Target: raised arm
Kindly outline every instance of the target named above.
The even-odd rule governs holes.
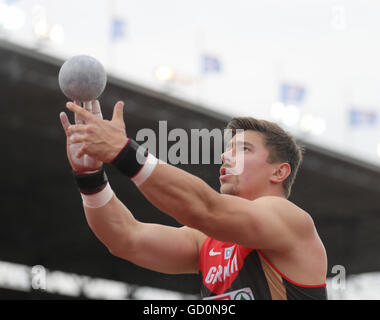
[[[292,247],[296,241],[300,240],[304,237],[314,236],[314,225],[309,215],[287,200],[280,197],[264,197],[251,201],[234,196],[219,194],[200,179],[171,165],[159,162],[152,170],[148,171],[149,177],[139,182],[138,187],[151,203],[183,224],[198,230],[207,235],[222,241],[238,243],[247,247],[263,249],[279,250],[283,251]],[[77,126],[70,128],[70,134],[78,134],[70,139],[76,142],[82,142],[87,144],[77,153],[79,157],[87,154],[105,162],[117,163],[129,177],[134,177],[133,173],[140,172],[137,164],[131,166],[136,159],[137,150],[133,150],[133,144],[128,144],[131,140],[127,138],[125,131],[122,106],[115,107],[112,121],[97,121],[90,113],[70,103],[68,108],[86,118],[91,123],[87,126]],[[132,166],[136,172],[130,172]]]
[[[106,177],[102,174],[102,163],[89,156],[77,157],[77,152],[82,148],[82,143],[71,142],[68,129],[71,125],[66,114],[61,112],[60,116],[61,122],[67,137],[67,154],[69,161],[82,193],[84,211],[89,226],[102,243],[106,246],[111,253],[119,257],[130,261],[135,264],[152,270],[164,273],[198,273],[198,254],[199,248],[205,236],[198,231],[187,227],[176,228],[162,225],[143,223],[136,220],[126,206],[122,204],[113,192]],[[100,106],[98,101],[84,103],[85,109],[97,119],[102,120]],[[85,125],[87,121],[77,114],[75,118],[76,125]]]
[[[181,223],[201,231],[209,236],[222,241],[237,243],[247,247],[262,249],[269,249],[283,251],[292,247],[295,242],[313,233],[314,226],[312,220],[308,214],[284,198],[271,196],[262,197],[253,201],[234,196],[217,193],[202,180],[175,167],[165,164],[159,164],[152,174],[139,188],[149,201],[160,209],[176,219]]]
[[[187,227],[178,228],[156,224],[143,223],[136,220],[126,206],[125,207],[114,194],[110,201],[104,206],[100,208],[91,208],[84,206],[85,215],[89,225],[92,230],[98,238],[108,249],[113,255],[129,261],[137,265],[145,268],[163,273],[173,274],[188,273],[198,273],[198,241],[202,236],[199,232]]]

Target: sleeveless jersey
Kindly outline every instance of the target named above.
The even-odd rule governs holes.
[[[202,299],[225,300],[272,300],[285,300],[306,299],[327,300],[327,295],[326,284],[314,285],[302,285],[291,280],[284,275],[258,250],[248,248],[235,244],[218,241],[208,237],[203,244],[200,252],[199,261],[199,270],[202,276],[201,295]]]

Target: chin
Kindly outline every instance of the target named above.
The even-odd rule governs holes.
[[[238,195],[238,193],[236,189],[233,185],[223,184],[220,188],[220,192],[221,194]]]

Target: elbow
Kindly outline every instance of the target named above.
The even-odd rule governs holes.
[[[120,257],[120,248],[119,248],[113,244],[106,243],[102,241],[103,244],[111,255],[118,257]]]
[[[105,244],[106,247],[111,255],[122,259],[129,260],[131,256],[133,256],[133,250],[132,242],[129,242],[127,245],[125,241],[122,241],[118,243],[114,243],[110,245]]]
[[[217,231],[226,227],[226,215],[229,215],[225,212],[227,208],[224,202],[221,194],[215,192],[209,199],[205,206],[201,208],[194,209],[193,213],[189,222],[188,226],[192,228],[200,231],[204,234],[211,237],[217,237],[221,234]]]
[[[179,200],[175,202],[175,206],[174,206],[165,212],[173,217],[180,223],[189,227],[200,230],[207,222],[209,217],[219,205],[221,195],[200,179],[196,178],[201,182],[197,186],[197,188],[184,193]]]
[[[106,246],[106,247],[111,255],[118,257],[120,257],[119,253],[113,248],[108,246]]]
[[[187,216],[186,221],[183,221],[183,224],[191,228],[196,229],[204,233],[208,230],[215,220],[216,219],[217,211],[215,210],[216,206],[211,205],[211,202],[200,206],[195,206],[189,209]]]
[[[107,247],[108,250],[110,254],[118,258],[120,258],[126,260],[130,260],[131,255],[132,255],[128,250],[115,247]]]
[[[189,227],[200,231],[205,227],[203,226],[207,223],[207,219],[205,214],[201,212],[202,213],[195,213],[193,212],[191,216],[192,217],[187,218],[186,221],[180,222]]]

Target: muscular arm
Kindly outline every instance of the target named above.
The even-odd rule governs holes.
[[[161,225],[142,223],[136,220],[130,212],[111,191],[112,198],[103,205],[96,209],[84,206],[86,218],[90,227],[96,235],[110,251],[113,254],[143,267],[163,273],[188,273],[197,272],[198,252],[200,244],[204,236],[200,232],[187,227],[177,228]],[[77,157],[77,153],[82,145],[71,142],[69,133],[70,121],[65,113],[60,113],[60,119],[67,138],[67,155],[71,166],[76,173],[85,173],[96,171],[102,166],[102,162],[90,157]],[[86,110],[95,119],[102,121],[101,107],[98,101],[85,102],[83,108],[77,106],[82,111]],[[75,119],[76,125],[83,125],[85,119],[76,114]],[[120,132],[126,131],[122,128],[115,128]],[[118,108],[123,104],[117,103]]]
[[[127,260],[139,266],[163,273],[173,274],[186,273],[198,273],[198,244],[197,240],[200,235],[198,231],[192,229],[187,227],[178,228],[155,224],[142,223],[136,220],[128,209],[122,204],[118,198],[114,195],[110,201],[103,207],[95,209],[84,206],[86,218],[90,227],[98,238],[109,250],[114,255]]]
[[[160,163],[150,177],[139,188],[150,202],[183,224],[199,230],[205,234],[221,241],[237,243],[249,247],[262,249],[285,250],[289,248],[302,237],[310,234],[314,227],[313,223],[309,215],[287,200],[279,197],[264,197],[251,201],[234,196],[220,194],[207,185],[204,181],[184,171],[167,164]]]
[[[184,171],[165,163],[159,163],[146,181],[139,185],[139,189],[151,203],[183,224],[221,241],[234,242],[252,248],[276,250],[283,251],[293,247],[295,242],[314,234],[314,225],[308,214],[284,198],[276,197],[264,197],[251,201],[239,197],[220,194],[207,185],[204,181]],[[90,124],[86,126],[79,125],[69,130],[70,134],[76,133],[80,135],[71,137],[72,142],[79,142],[84,143],[77,156],[87,154],[105,162],[112,162],[126,144],[127,139],[124,125],[122,105],[115,105],[114,114],[111,122],[103,121],[95,118],[85,110],[69,103],[68,108],[82,116]]]

